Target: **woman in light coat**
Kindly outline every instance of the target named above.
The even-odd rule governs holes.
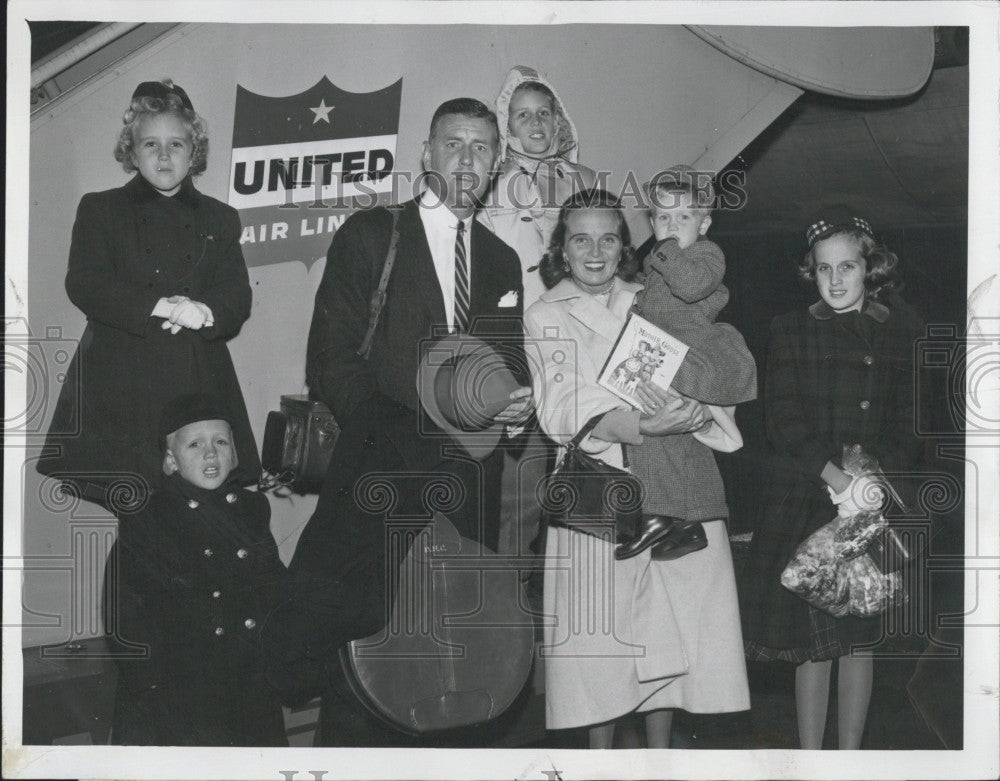
[[[545,672],[547,727],[554,729],[588,726],[591,748],[612,748],[616,720],[634,711],[644,712],[648,747],[668,747],[673,708],[704,713],[737,711],[750,708],[733,571],[725,523],[726,510],[719,481],[719,496],[710,497],[719,514],[704,523],[708,547],[672,561],[655,561],[648,549],[632,559],[615,561],[613,543],[566,528],[550,526],[547,539],[544,603],[547,618],[542,655]],[[632,280],[637,270],[628,230],[618,201],[602,191],[584,191],[570,198],[562,207],[542,269],[548,289],[524,316],[535,360],[532,368],[538,417],[545,433],[559,443],[567,443],[593,415],[608,413],[581,446],[607,464],[621,468],[623,445],[641,445],[645,437],[669,436],[697,440],[697,448],[734,450],[740,443],[731,415],[682,397],[646,388],[652,400],[638,411],[596,382],[641,285]],[[706,468],[716,468],[709,456]]]

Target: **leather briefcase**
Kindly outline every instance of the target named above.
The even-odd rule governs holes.
[[[268,413],[261,454],[262,467],[298,493],[318,492],[321,487],[341,429],[327,406],[319,401],[309,399],[307,395],[281,395],[280,410]]]

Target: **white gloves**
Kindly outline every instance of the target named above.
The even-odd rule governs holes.
[[[851,517],[861,512],[879,510],[885,498],[885,492],[878,480],[869,474],[854,478],[848,486],[840,493],[834,493],[833,488],[827,488],[833,502],[837,507],[839,517],[846,518]]]
[[[173,335],[177,333],[183,328],[195,330],[214,325],[213,312],[204,304],[179,295],[168,298],[160,298],[152,313],[153,316],[165,318],[161,327],[165,330],[169,329]]]

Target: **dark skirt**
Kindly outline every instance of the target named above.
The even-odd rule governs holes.
[[[854,626],[810,605],[807,606],[810,629],[807,646],[791,648],[772,648],[753,640],[746,640],[745,645],[745,654],[748,661],[788,661],[797,665],[809,661],[815,662],[835,659],[850,654],[855,646],[874,642],[878,638],[879,628],[879,620],[875,618],[861,620],[855,619],[860,626]],[[862,622],[871,634],[864,644],[859,636]],[[841,631],[849,627],[850,631]]]
[[[765,506],[775,509],[766,513],[754,533],[738,583],[743,634],[749,649],[768,649],[777,652],[799,649],[801,660],[833,658],[848,653],[852,647],[871,643],[877,639],[881,622],[878,618],[834,617],[816,609],[780,584],[781,573],[801,542],[836,516],[836,509],[820,487],[804,483],[775,500],[772,495],[765,498]]]

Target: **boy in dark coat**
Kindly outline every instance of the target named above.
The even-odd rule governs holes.
[[[287,573],[269,529],[270,507],[264,495],[234,486],[228,478],[237,464],[228,408],[212,397],[194,393],[174,400],[165,407],[160,427],[163,455],[164,487],[151,493],[147,504],[120,526],[119,538],[106,572],[110,626],[127,646],[118,648],[119,677],[112,734],[114,743],[140,745],[286,746],[287,742],[280,704],[263,680],[259,632],[271,610],[287,598]]]

